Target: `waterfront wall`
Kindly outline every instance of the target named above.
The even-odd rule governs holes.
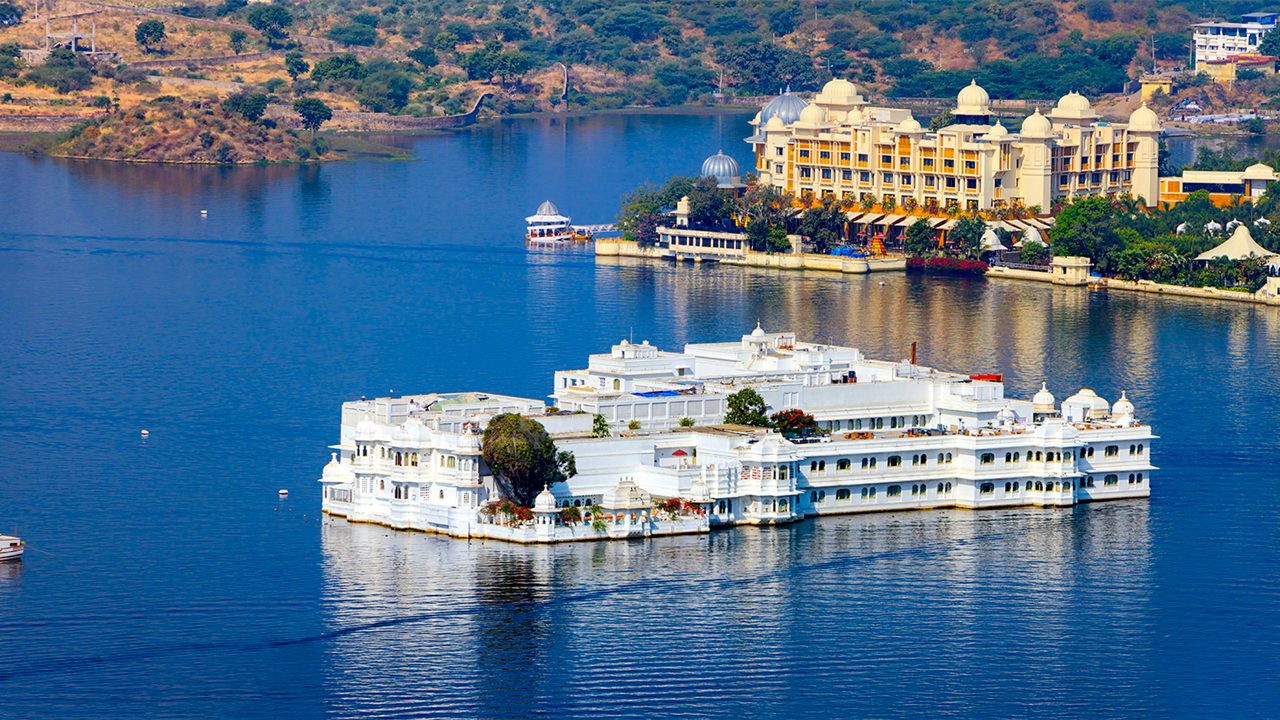
[[[792,270],[812,270],[856,274],[884,271],[903,271],[906,267],[906,258],[854,258],[804,253],[761,253],[748,250],[742,255],[718,255],[703,257],[699,255],[677,252],[665,247],[641,247],[636,243],[619,239],[608,238],[596,240],[595,255],[699,262],[712,261],[721,264]]]
[[[1138,292],[1160,295],[1219,300],[1276,306],[1280,306],[1280,293],[1267,289],[1277,284],[1273,282],[1256,293],[1238,291],[1209,287],[1191,287],[1158,283],[1146,280],[1130,281],[1113,278],[1092,278],[1087,287],[1098,289]],[[1065,285],[1048,271],[1036,271],[998,266],[993,266],[986,273],[987,277],[1014,279]]]

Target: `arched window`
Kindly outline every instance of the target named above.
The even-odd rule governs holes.
[[[887,495],[890,497],[897,497],[901,495],[902,489],[900,485],[890,485],[887,489]]]
[[[851,496],[851,491],[848,489],[839,489],[836,494],[836,499],[842,501],[849,500]]]
[[[397,451],[394,456],[394,466],[401,466],[402,462],[402,458],[401,453]]]
[[[893,455],[888,457],[887,462],[888,467],[897,467],[901,466],[902,460],[901,456]]]
[[[1136,476],[1133,472],[1128,475],[1128,484],[1134,484],[1136,480]]]
[[[1094,457],[1095,451],[1095,450],[1091,445],[1087,450],[1086,456],[1090,458]]]
[[[1010,482],[1005,482],[1004,486],[1004,490],[1007,494],[1008,493],[1012,491],[1012,483]]]
[[[1013,455],[1013,462],[1017,463],[1021,461],[1020,452],[1014,452]]]
[[[1104,477],[1104,485],[1118,485],[1118,475],[1114,474],[1109,474]]]
[[[945,462],[945,455],[941,453],[940,452],[937,456],[937,463],[941,464]]]
[[[1043,456],[1043,452],[1038,450],[1035,454],[1035,461],[1038,462],[1042,462],[1044,458]]]
[[[1105,447],[1104,452],[1104,457],[1113,457],[1117,456],[1119,451],[1119,447],[1114,445],[1110,445]]]
[[[865,499],[866,498],[868,497],[868,488],[864,487],[861,490],[861,497]]]
[[[810,472],[816,472],[817,470],[817,462],[815,461],[811,461],[810,466]]]
[[[614,379],[612,382],[612,387],[614,391],[620,391],[621,387],[621,383],[619,379]]]
[[[869,488],[869,496],[873,498],[876,496],[877,488],[873,486]]]
[[[1005,463],[1009,463],[1013,462],[1013,454],[1010,452],[1006,452],[1005,457]]]
[[[1131,444],[1129,449],[1129,453],[1131,456],[1137,454],[1137,448],[1136,444]]]
[[[1035,484],[1035,490],[1039,491],[1043,491],[1044,487],[1043,483],[1041,481],[1037,481]]]
[[[825,471],[825,460],[819,462],[818,467],[818,469],[821,473],[821,471]]]
[[[1142,484],[1144,480],[1143,473],[1138,473],[1137,476],[1137,482],[1138,484]]]
[[[1137,448],[1138,452],[1139,456],[1140,455],[1144,454],[1145,449],[1143,444],[1138,444]]]
[[[953,461],[953,457],[952,453],[948,452],[945,456],[945,462],[948,463],[952,463]]]
[[[851,466],[851,461],[848,459],[841,459],[837,461],[837,471],[849,470]]]
[[[981,494],[988,494],[993,493],[995,488],[994,483],[987,482],[981,484],[979,488]]]
[[[938,483],[937,486],[937,493],[942,494],[944,490],[944,486],[942,483]]]
[[[868,469],[870,466],[870,459],[863,457],[862,460],[861,465],[863,469]]]
[[[980,463],[984,465],[989,464],[993,464],[995,460],[995,455],[992,453],[983,453],[980,457]]]
[[[1014,493],[1019,491],[1020,483],[1016,481],[1013,484],[1013,489]]]
[[[945,491],[946,493],[950,493],[952,489],[952,484],[951,482],[947,482],[946,484],[945,482]]]

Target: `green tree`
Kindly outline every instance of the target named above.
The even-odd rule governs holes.
[[[977,259],[981,253],[981,242],[987,226],[978,216],[966,216],[959,219],[949,233],[949,240],[954,251],[963,257]]]
[[[331,108],[321,100],[314,98],[302,98],[295,101],[294,110],[299,115],[302,125],[311,132],[312,138],[324,123],[331,119],[333,114]]]
[[[770,42],[753,42],[743,45],[729,45],[720,51],[717,58],[721,65],[730,69],[738,79],[744,90],[758,94],[771,94],[787,87],[798,89],[815,86],[818,78],[811,58],[795,50]]]
[[[766,415],[767,407],[761,395],[754,388],[745,388],[728,396],[726,400],[727,410],[724,419],[725,424],[731,424],[761,427],[770,427],[770,421]]]
[[[598,438],[609,437],[611,434],[609,423],[605,416],[597,413],[593,417],[592,436]]]
[[[1024,240],[1020,252],[1020,260],[1025,263],[1039,265],[1047,264],[1050,256],[1049,249],[1043,244],[1034,240]]]
[[[223,108],[230,112],[236,112],[252,122],[258,121],[264,113],[269,100],[265,94],[257,93],[241,93],[231,94],[223,103]]]
[[[1105,275],[1111,271],[1115,254],[1124,246],[1124,239],[1117,233],[1124,216],[1109,198],[1095,196],[1074,199],[1063,207],[1050,231],[1050,239],[1055,256],[1084,256],[1092,259],[1095,267]]]
[[[244,49],[247,38],[247,33],[241,29],[231,30],[228,37],[229,47],[235,55],[239,55]]]
[[[694,427],[696,422],[693,418],[689,417],[682,417],[678,422],[679,427],[685,428]]]
[[[138,24],[135,29],[135,41],[143,47],[145,52],[151,52],[154,47],[163,43],[166,38],[166,28],[162,21],[155,19],[148,19]]]
[[[824,254],[840,242],[843,236],[843,229],[846,213],[835,199],[826,199],[821,205],[805,210],[800,220],[799,234],[807,236],[816,252]]]
[[[413,78],[394,64],[383,61],[373,61],[366,65],[366,73],[357,86],[357,98],[363,106],[374,112],[398,112],[404,108],[415,85]]]
[[[51,88],[60,93],[68,93],[87,89],[92,85],[93,79],[92,67],[83,56],[65,48],[55,48],[43,64],[27,71],[25,79],[36,84]]]
[[[594,25],[597,35],[606,38],[616,36],[624,37],[633,42],[654,40],[667,22],[665,18],[641,4],[628,4],[608,9],[600,14]]]
[[[929,257],[935,254],[937,245],[934,241],[932,225],[927,218],[919,218],[907,228],[904,240],[904,252],[911,257]]]
[[[310,66],[306,61],[300,51],[294,50],[290,50],[284,57],[284,66],[291,79],[296,81],[299,76],[306,73],[310,70]]]
[[[0,27],[7,27],[19,24],[22,20],[25,11],[19,6],[10,2],[0,2]]]
[[[269,47],[275,47],[281,41],[288,37],[288,29],[294,21],[292,14],[284,7],[279,4],[255,4],[245,17],[249,25],[259,32],[266,38]]]
[[[435,66],[439,63],[439,58],[437,52],[430,47],[424,45],[411,50],[407,54],[409,58],[428,70]]]
[[[377,40],[376,28],[365,24],[353,22],[348,24],[334,27],[325,34],[328,39],[348,47],[357,46],[373,46]]]
[[[1263,55],[1273,56],[1280,55],[1280,33],[1274,32],[1267,32],[1263,37],[1258,48],[1258,52]]]
[[[576,465],[572,453],[559,451],[543,425],[535,420],[513,413],[505,413],[492,417],[482,435],[481,450],[482,458],[492,473],[500,496],[521,506],[528,507],[532,505],[537,494],[544,486],[576,476]]]
[[[727,221],[732,219],[733,207],[723,191],[719,189],[715,178],[704,177],[698,179],[688,194],[690,211],[689,220],[691,225],[701,228],[719,228]]]
[[[329,80],[356,80],[362,78],[365,73],[365,68],[355,55],[351,53],[323,58],[316,63],[311,73],[311,79],[318,82]]]

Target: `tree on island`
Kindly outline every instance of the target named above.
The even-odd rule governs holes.
[[[267,41],[268,46],[274,48],[278,42],[288,37],[288,28],[293,22],[293,16],[284,6],[272,4],[257,4],[247,13],[246,18],[248,24],[263,35]]]
[[[239,28],[230,32],[228,38],[229,47],[233,53],[237,55],[241,54],[244,49],[247,38],[247,33]]]
[[[573,477],[577,472],[573,453],[558,450],[544,426],[535,420],[513,413],[504,413],[494,417],[489,421],[482,438],[482,458],[492,472],[500,496],[524,507],[532,506],[537,494],[547,485]]]
[[[745,388],[730,395],[726,400],[728,410],[725,415],[724,423],[734,425],[743,425],[759,427],[770,427],[770,422],[766,414],[767,407],[761,395],[754,388]]]
[[[135,41],[142,46],[145,52],[152,52],[154,47],[163,43],[167,36],[164,23],[156,19],[149,19],[138,24],[135,29]]]
[[[326,122],[332,118],[333,113],[327,104],[317,98],[301,98],[294,102],[294,110],[300,116],[302,126],[309,130],[313,138],[318,129]]]
[[[718,228],[733,218],[733,207],[731,202],[719,188],[716,179],[711,177],[702,177],[696,181],[687,196],[689,200],[689,221],[693,226],[703,228]]]
[[[771,424],[786,437],[805,437],[814,435],[821,432],[813,415],[798,409],[787,409],[770,415]]]
[[[695,182],[693,178],[677,176],[669,179],[663,187],[657,188],[650,184],[643,185],[625,197],[617,219],[617,226],[626,240],[635,242],[644,248],[658,243],[657,229],[664,220],[664,213],[673,208],[681,198],[691,193]]]

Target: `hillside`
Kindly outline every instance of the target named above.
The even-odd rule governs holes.
[[[894,0],[720,0],[713,2],[582,0],[512,0],[490,4],[456,0],[331,0],[249,4],[244,0],[189,0],[176,6],[155,0],[122,0],[108,5],[82,0],[61,0],[52,28],[63,33],[77,23],[96,26],[98,48],[115,54],[96,58],[56,56],[46,66],[22,60],[20,50],[42,45],[45,23],[34,17],[34,0],[0,1],[0,8],[16,8],[7,24],[0,16],[0,130],[8,118],[56,115],[70,122],[113,107],[127,110],[165,95],[179,95],[190,104],[215,104],[232,93],[263,93],[284,104],[301,97],[317,98],[345,118],[360,111],[426,117],[463,113],[484,92],[492,95],[485,112],[514,113],[562,108],[587,109],[722,102],[726,98],[772,94],[788,86],[798,92],[815,90],[832,75],[849,77],[874,96],[949,97],[974,77],[996,98],[1052,99],[1073,89],[1094,97],[1118,91],[1156,57],[1167,66],[1185,62],[1189,25],[1205,13],[1228,16],[1253,7],[1233,0],[1213,3],[1162,2],[1156,7],[1134,0],[919,0],[910,4]]]

